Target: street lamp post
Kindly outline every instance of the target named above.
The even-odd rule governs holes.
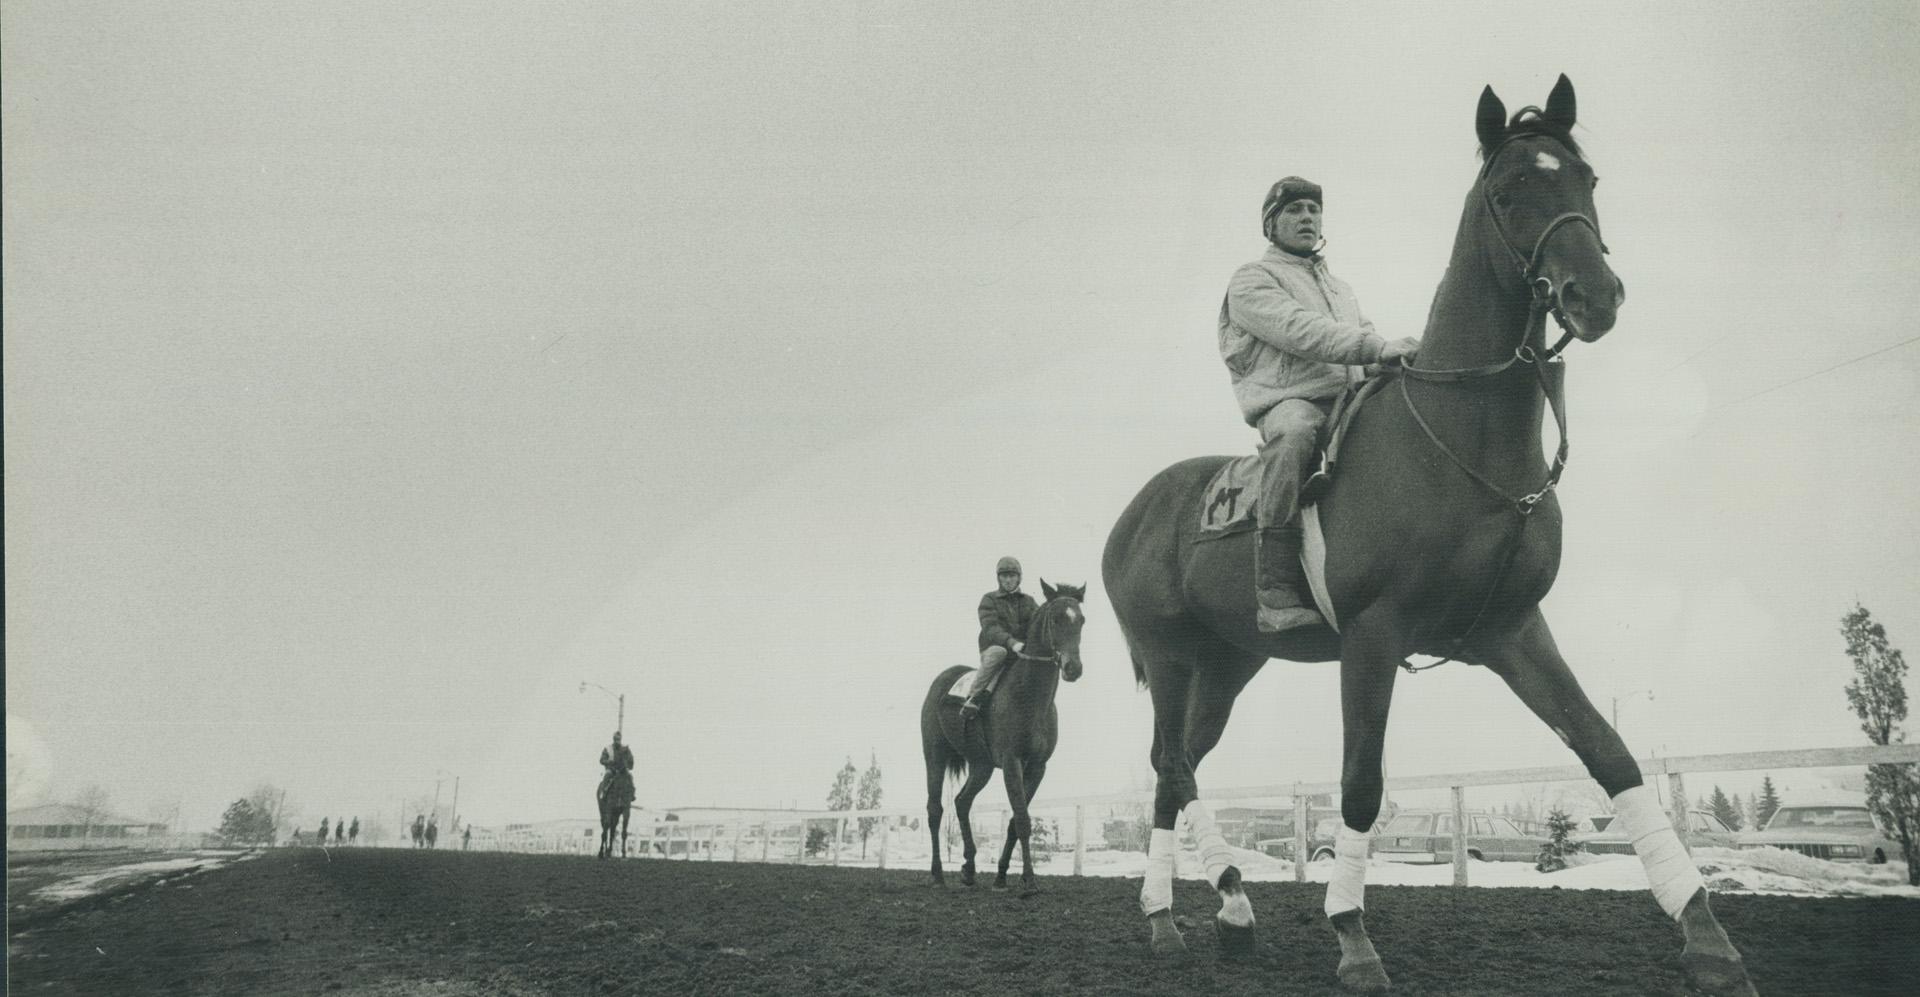
[[[580,687],[580,692],[584,693],[590,686],[616,698],[618,709],[616,731],[623,732],[624,726],[624,694],[615,692],[597,683],[582,681]]]

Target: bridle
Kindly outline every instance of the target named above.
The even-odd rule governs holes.
[[[1028,654],[1024,648],[1013,652],[1018,659],[1051,665],[1056,670],[1064,669],[1065,657],[1064,652],[1056,650],[1050,655]],[[1032,643],[1038,643],[1045,647],[1052,647],[1052,628],[1054,616],[1043,612],[1036,622],[1036,631]]]
[[[1501,151],[1517,140],[1538,135],[1535,131],[1508,136],[1487,153],[1478,181],[1484,205],[1502,245],[1516,264],[1530,295],[1529,314],[1518,345],[1506,360],[1478,367],[1430,369],[1401,364],[1400,390],[1408,410],[1430,441],[1450,460],[1477,483],[1506,501],[1518,515],[1518,528],[1513,532],[1491,586],[1467,629],[1452,640],[1452,654],[1438,662],[1417,667],[1403,660],[1402,667],[1411,673],[1450,663],[1484,618],[1520,549],[1519,541],[1534,510],[1555,489],[1566,466],[1569,448],[1564,396],[1547,377],[1547,364],[1564,364],[1561,354],[1573,339],[1572,324],[1563,309],[1559,289],[1540,268],[1547,241],[1564,225],[1579,223],[1592,230],[1604,254],[1608,252],[1596,221],[1582,212],[1563,212],[1552,219],[1536,238],[1531,253],[1523,255],[1507,233],[1486,182]],[[1406,387],[1409,379],[1438,383],[1455,383],[1500,374],[1518,363],[1530,365],[1555,418],[1560,441],[1543,486],[1524,496],[1515,496],[1466,462],[1437,435],[1419,411]],[[1546,315],[1551,314],[1564,333],[1552,347],[1538,353],[1529,345],[1537,331],[1543,335]]]
[[[1543,356],[1549,363],[1556,359],[1573,338],[1572,324],[1564,312],[1559,289],[1540,269],[1541,257],[1548,242],[1561,226],[1574,223],[1583,224],[1593,232],[1603,255],[1609,253],[1597,223],[1585,213],[1575,211],[1562,213],[1551,220],[1536,239],[1530,254],[1523,255],[1508,234],[1494,203],[1487,182],[1493,166],[1506,146],[1523,138],[1536,137],[1539,133],[1525,132],[1508,137],[1487,154],[1478,182],[1485,207],[1503,246],[1518,266],[1524,283],[1529,289],[1532,301],[1527,332],[1544,325],[1544,314],[1551,313],[1564,334]]]

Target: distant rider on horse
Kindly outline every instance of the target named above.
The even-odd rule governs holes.
[[[1303,599],[1292,562],[1300,550],[1296,512],[1316,498],[1325,476],[1303,482],[1320,431],[1342,389],[1361,376],[1361,365],[1413,358],[1418,349],[1417,339],[1384,340],[1363,315],[1351,287],[1331,274],[1321,254],[1322,188],[1295,175],[1273,184],[1262,206],[1262,230],[1270,244],[1262,258],[1238,268],[1231,280],[1219,316],[1218,345],[1245,421],[1261,433],[1263,485],[1255,510],[1259,529],[1255,560],[1257,627],[1263,632],[1278,632],[1324,621]]]
[[[598,791],[599,798],[605,798],[617,777],[623,777],[624,783],[631,784],[631,773],[635,766],[634,756],[630,748],[622,744],[621,733],[617,730],[612,737],[612,743],[601,752],[600,760],[604,773]]]
[[[963,720],[976,716],[1010,655],[1017,655],[1025,645],[1021,639],[1039,608],[1032,597],[1019,591],[1023,572],[1017,559],[1009,556],[1000,558],[996,566],[997,588],[983,595],[978,605],[980,665],[970,692],[960,711]]]

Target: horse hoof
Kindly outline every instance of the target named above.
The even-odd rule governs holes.
[[[937,888],[943,888],[947,885],[944,876],[936,873],[931,876],[928,882],[929,886]]]
[[[964,886],[971,887],[975,885],[976,881],[975,875],[969,871],[962,871],[961,881]]]
[[[1004,876],[997,876],[992,884],[992,888],[996,891],[1004,892],[1008,886],[1007,882]]]
[[[1343,961],[1338,969],[1338,976],[1343,988],[1360,992],[1383,992],[1391,988],[1391,983],[1379,959],[1367,960]]]
[[[1681,961],[1690,986],[1699,991],[1719,997],[1758,997],[1745,971],[1743,963],[1740,959],[1695,953],[1683,953]]]
[[[1152,953],[1157,958],[1177,958],[1184,957],[1188,951],[1180,932],[1174,924],[1170,911],[1161,911],[1151,915],[1148,919],[1152,933],[1150,945]]]
[[[1216,915],[1216,933],[1223,957],[1238,960],[1249,960],[1256,954],[1256,936],[1252,925],[1236,925]]]

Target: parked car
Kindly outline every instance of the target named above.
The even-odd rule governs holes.
[[[1308,861],[1318,861],[1334,858],[1335,836],[1344,822],[1337,810],[1323,816],[1320,811],[1315,811],[1316,819],[1309,828],[1307,840]],[[1293,836],[1260,840],[1255,846],[1259,851],[1278,858],[1293,860],[1296,842]]]
[[[1450,811],[1406,810],[1387,822],[1374,839],[1373,854],[1384,860],[1414,863],[1447,863],[1453,860],[1454,814]],[[1548,839],[1545,835],[1526,834],[1506,817],[1482,812],[1469,812],[1466,838],[1467,854],[1471,859],[1487,861],[1534,861]]]
[[[1864,805],[1841,804],[1837,805],[1785,805],[1775,812],[1763,829],[1743,835],[1738,846],[1744,849],[1779,848],[1830,861],[1881,864],[1900,853],[1898,842],[1877,825],[1871,813]]]
[[[1615,823],[1611,815],[1598,815],[1585,819],[1601,829],[1593,831],[1577,831],[1569,836],[1569,840],[1579,845],[1582,851],[1592,854],[1634,854],[1634,849],[1624,830]],[[1693,809],[1688,811],[1688,842],[1693,845],[1730,848],[1739,847],[1739,835],[1708,810]]]

